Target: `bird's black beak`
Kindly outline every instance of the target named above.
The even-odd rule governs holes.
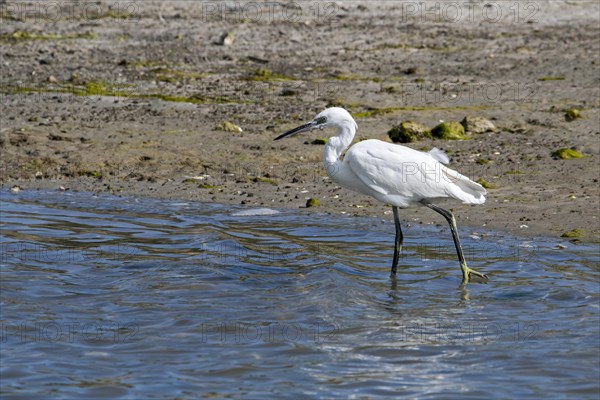
[[[317,127],[318,124],[317,121],[312,121],[310,122],[295,128],[282,134],[274,139],[275,140],[279,140],[292,135],[304,132],[309,131]]]

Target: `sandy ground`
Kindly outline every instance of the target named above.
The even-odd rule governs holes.
[[[474,179],[482,178],[494,185],[484,206],[467,206],[446,200],[441,204],[455,211],[459,225],[511,232],[523,236],[559,236],[568,231],[579,230],[583,241],[599,241],[600,61],[600,3],[594,1],[424,2],[392,1],[302,2],[108,2],[1,2],[0,48],[2,73],[1,150],[1,182],[4,188],[74,190],[273,207],[304,208],[308,198],[318,198],[322,205],[305,211],[392,217],[390,207],[336,186],[327,176],[321,162],[323,146],[311,142],[330,133],[318,131],[275,143],[275,136],[309,119],[328,105],[342,105],[354,114],[360,127],[355,141],[370,137],[388,141],[387,130],[408,119],[433,127],[440,121],[459,121],[468,115],[489,118],[499,130],[470,136],[469,140],[451,141],[428,139],[408,144],[417,149],[442,148],[451,156],[451,167]],[[403,210],[407,223],[444,223],[440,216],[424,208]],[[551,155],[559,148],[576,148],[585,158],[559,160]],[[219,128],[224,121],[240,126],[244,132],[228,132]],[[567,122],[565,111],[577,108],[583,117]]]

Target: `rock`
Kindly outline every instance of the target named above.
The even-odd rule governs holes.
[[[49,76],[48,81],[50,83],[56,83],[54,84],[58,83],[58,79],[57,78],[53,76]]]
[[[516,122],[518,123],[515,123],[511,126],[503,128],[508,132],[513,133],[526,135],[530,135],[534,132],[523,122]]]
[[[320,201],[317,199],[313,198],[309,198],[306,203],[306,207],[308,208],[312,207],[316,207],[320,206]]]
[[[455,121],[450,122],[445,122],[441,123],[432,129],[431,132],[432,136],[435,138],[447,140],[466,140],[465,130],[462,124]]]
[[[298,92],[296,90],[290,89],[285,89],[281,92],[281,96],[294,96],[298,95]]]
[[[408,143],[417,141],[423,138],[431,138],[431,132],[423,125],[415,122],[409,121],[405,121],[400,124],[394,127],[388,131],[388,135],[393,142],[398,143]]]
[[[570,109],[565,112],[565,120],[569,122],[582,117],[580,111],[577,109]]]
[[[233,44],[235,38],[232,32],[226,32],[222,34],[218,43],[224,46],[229,46]]]
[[[242,128],[230,122],[226,121],[216,127],[217,130],[222,130],[228,132],[240,133],[244,131],[243,130]]]
[[[487,132],[492,132],[496,131],[496,126],[488,119],[483,117],[475,116],[466,116],[461,122],[466,132],[480,134]]]
[[[577,238],[583,236],[583,232],[581,230],[577,229],[572,229],[574,230],[564,232],[561,236],[563,238]]]

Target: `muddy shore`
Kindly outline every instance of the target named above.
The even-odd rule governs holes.
[[[1,4],[0,46],[2,73],[0,131],[0,180],[3,188],[72,190],[247,205],[251,207],[298,208],[307,211],[379,216],[391,220],[391,208],[336,186],[327,176],[321,161],[323,146],[316,138],[327,138],[329,131],[317,131],[274,143],[275,136],[309,119],[328,105],[340,105],[352,112],[359,126],[356,141],[367,138],[389,140],[386,131],[403,121],[412,120],[431,128],[443,121],[461,121],[466,115],[488,118],[497,130],[470,134],[466,140],[423,139],[406,145],[423,151],[437,146],[451,157],[450,167],[474,179],[484,179],[490,186],[486,204],[472,207],[449,201],[439,204],[455,211],[459,226],[504,231],[523,236],[572,236],[561,240],[599,241],[600,71],[600,4],[594,1],[483,2],[467,7],[461,3],[381,1],[317,2],[112,2],[66,3],[48,9],[38,3],[10,2]],[[402,211],[406,223],[444,223],[439,215],[422,208]],[[583,157],[563,160],[554,152],[563,148],[576,150]],[[319,199],[320,207],[304,208],[309,197]],[[568,110],[578,110],[579,116],[567,116]],[[226,121],[242,129],[227,128]]]

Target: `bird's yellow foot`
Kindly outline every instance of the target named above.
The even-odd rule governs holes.
[[[461,267],[463,275],[463,283],[469,283],[473,277],[478,277],[477,281],[483,283],[487,283],[489,279],[488,279],[487,275],[481,273],[466,266],[466,263],[465,265],[461,265]]]

